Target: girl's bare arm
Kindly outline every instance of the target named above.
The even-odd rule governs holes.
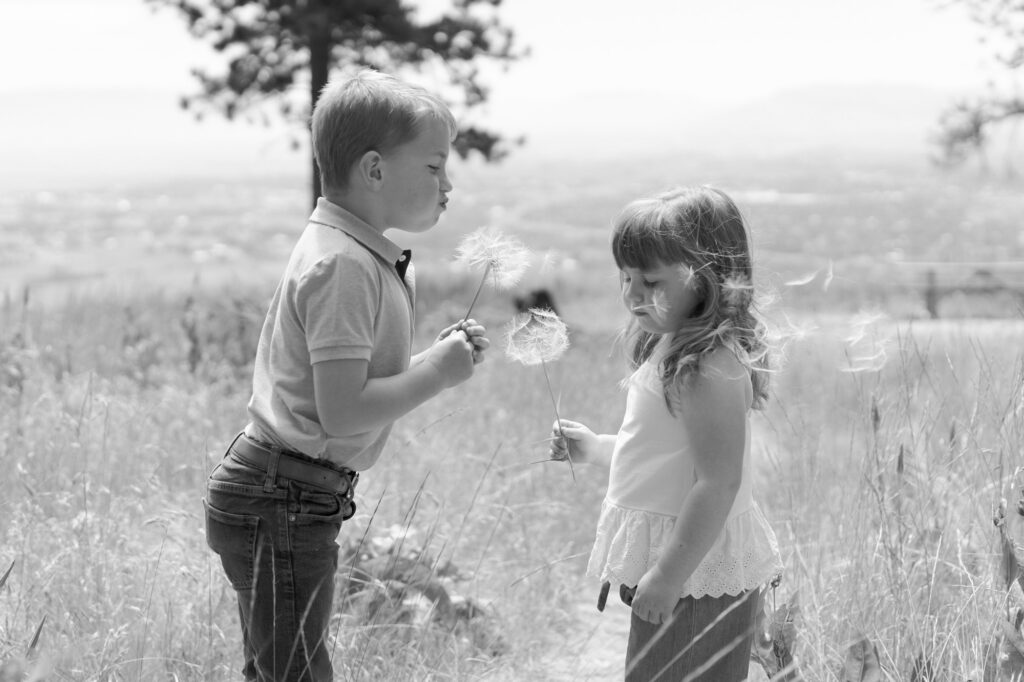
[[[746,431],[746,414],[750,398],[748,374],[729,351],[721,350],[711,356],[701,375],[690,379],[678,410],[690,437],[697,481],[682,502],[670,541],[658,562],[641,580],[632,606],[637,615],[651,622],[659,623],[671,614],[684,584],[706,555],[722,530],[741,483]]]

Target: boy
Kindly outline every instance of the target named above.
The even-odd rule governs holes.
[[[246,681],[331,680],[333,673],[326,641],[338,555],[337,537],[342,522],[354,514],[353,490],[361,472],[372,466],[380,455],[393,421],[435,395],[468,379],[488,346],[483,327],[471,320],[446,328],[429,349],[410,359],[415,288],[409,254],[383,235],[388,227],[417,233],[431,229],[445,208],[452,186],[444,169],[457,126],[444,102],[421,89],[376,72],[365,71],[348,81],[326,85],[312,115],[313,148],[321,173],[323,194],[292,254],[270,306],[258,345],[247,427],[233,442],[208,483],[206,509],[208,545],[218,554],[238,597],[245,661],[243,670]]]

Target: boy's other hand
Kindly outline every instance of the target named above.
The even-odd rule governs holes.
[[[456,330],[464,332],[473,347],[473,360],[474,364],[478,364],[484,361],[484,352],[490,347],[490,341],[485,337],[486,331],[484,326],[472,318],[468,320],[463,320],[447,327],[440,332],[437,340],[439,341],[447,337]]]
[[[438,339],[428,350],[425,360],[429,363],[438,371],[446,388],[454,387],[472,377],[474,367],[473,346],[468,340],[465,332],[453,330]]]

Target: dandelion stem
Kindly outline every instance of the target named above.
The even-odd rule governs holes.
[[[467,311],[463,319],[464,320],[468,321],[470,315],[475,304],[476,303],[492,267],[492,262],[488,261],[479,285]]]
[[[556,418],[556,422],[560,438],[565,439],[560,422],[560,417],[558,407],[558,403],[554,395],[545,362],[542,358],[541,363],[548,391],[550,397],[554,408]],[[568,463],[574,484],[576,482],[574,469],[568,449],[568,443],[566,442],[567,451],[566,456],[566,460]]]

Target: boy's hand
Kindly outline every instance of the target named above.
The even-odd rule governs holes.
[[[474,367],[473,352],[473,345],[468,341],[465,333],[461,331],[451,331],[433,344],[426,353],[425,361],[429,363],[438,371],[446,388],[450,388],[464,382],[472,376]]]
[[[550,449],[551,459],[563,461],[571,456],[573,461],[591,459],[596,453],[598,442],[596,434],[590,429],[581,423],[565,419],[561,419],[552,425],[552,439]]]
[[[457,330],[464,332],[473,347],[473,360],[474,364],[478,364],[484,361],[484,351],[489,348],[490,342],[485,336],[486,330],[484,326],[478,323],[473,319],[469,319],[454,324],[447,327],[440,332],[437,340],[439,341],[447,337],[453,332]]]

